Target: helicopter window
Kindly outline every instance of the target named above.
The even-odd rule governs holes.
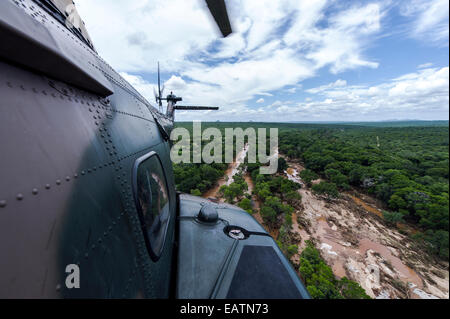
[[[151,256],[154,261],[158,259],[163,249],[165,237],[169,222],[170,213],[169,196],[164,172],[159,158],[154,151],[136,160],[134,175],[134,190],[135,200],[147,247]]]

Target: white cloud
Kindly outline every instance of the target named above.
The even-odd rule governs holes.
[[[301,86],[301,82],[317,75],[320,70],[327,70],[335,74],[363,68],[378,68],[378,60],[365,55],[366,50],[375,40],[382,30],[382,21],[385,14],[384,2],[363,2],[358,5],[341,4],[331,0],[278,0],[228,0],[227,5],[235,33],[224,39],[217,37],[216,28],[206,10],[204,1],[166,0],[117,0],[113,2],[108,0],[76,0],[77,5],[98,51],[114,67],[120,71],[123,77],[153,103],[153,84],[142,77],[156,71],[156,62],[160,60],[163,73],[172,75],[165,83],[167,89],[182,97],[185,104],[217,105],[222,108],[217,112],[180,112],[177,118],[187,120],[196,118],[238,120],[267,120],[267,110],[277,110],[277,116],[272,120],[300,120],[305,116],[320,118],[349,115],[392,108],[407,111],[406,105],[415,110],[420,109],[425,102],[439,110],[448,113],[448,106],[442,106],[442,101],[448,98],[448,89],[443,91],[440,83],[444,81],[437,69],[429,69],[429,65],[421,65],[417,73],[412,73],[383,84],[368,86],[348,86],[346,80],[340,79],[332,83],[307,90],[314,98],[298,104],[288,101],[276,101],[272,105],[256,108],[247,106],[261,97],[277,95],[279,90],[294,94]],[[412,6],[405,9],[402,14],[417,18],[415,32],[422,37],[436,27],[440,38],[445,14],[437,11],[443,8],[443,2],[436,0],[427,5],[422,1],[414,1],[423,12]]]
[[[183,90],[185,89],[187,85],[185,81],[180,77],[172,75],[170,79],[164,83],[165,87],[169,90]]]
[[[448,0],[407,0],[409,1],[404,1],[400,7],[400,13],[404,16],[409,17],[413,19],[410,35],[413,37],[420,39],[424,41],[448,46],[449,32],[449,4]]]
[[[416,67],[419,69],[428,68],[434,65],[432,64],[434,63],[423,63],[425,64],[421,64]]]
[[[161,61],[161,70],[171,73],[177,73],[178,77],[169,79],[167,86],[172,85],[177,95],[185,94],[188,101],[192,96],[192,103],[217,103],[225,105],[241,106],[258,95],[265,95],[288,86],[296,86],[300,82],[315,75],[317,70],[328,65],[333,73],[361,67],[376,67],[378,63],[365,59],[362,54],[366,43],[374,33],[378,32],[381,16],[377,3],[333,12],[329,17],[324,14],[332,1],[264,0],[229,0],[227,4],[235,33],[224,39],[216,37],[215,27],[203,1],[165,0],[137,0],[132,2],[121,0],[112,2],[108,0],[77,0],[77,6],[100,54],[117,69],[128,74],[155,73],[157,61]],[[327,27],[318,25],[324,19],[330,20]],[[175,84],[180,78],[184,83]],[[296,89],[290,88],[291,94]]]
[[[257,100],[256,103],[264,103],[265,102],[264,98],[261,98]]]
[[[306,90],[306,92],[313,94],[315,94],[321,92],[322,92],[331,88],[342,87],[347,85],[347,81],[345,80],[339,79],[334,82],[330,83],[326,85],[323,85],[319,87],[313,88]]]
[[[273,96],[273,94],[265,92],[261,93],[263,92],[259,92],[257,93],[256,94],[256,95],[267,96]]]
[[[284,90],[288,93],[292,94],[296,93],[297,89],[298,88],[295,87],[291,88]]]
[[[290,107],[291,117],[295,117],[295,114],[311,117],[315,116],[327,120],[372,120],[397,118],[402,119],[447,119],[449,110],[449,67],[422,69],[415,73],[407,74],[375,86],[360,85],[356,86],[338,86],[328,85],[314,91],[315,99],[311,99]],[[436,118],[437,114],[441,118]]]

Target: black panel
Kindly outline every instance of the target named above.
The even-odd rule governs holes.
[[[210,11],[218,26],[223,36],[223,37],[227,37],[228,35],[232,33],[232,30],[228,16],[226,5],[224,1],[225,0],[206,0],[206,2]]]
[[[273,248],[269,246],[245,246],[242,251],[233,279],[228,292],[227,298],[234,299],[301,299],[302,297],[300,293],[282,262]]]

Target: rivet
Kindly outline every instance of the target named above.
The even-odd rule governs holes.
[[[88,173],[91,173],[91,169],[88,169]]]
[[[61,286],[59,283],[56,287],[56,291],[60,291],[61,290]]]
[[[78,178],[78,174],[76,172],[74,175],[74,178]]]
[[[23,195],[19,193],[18,195],[17,193],[16,199],[20,201],[21,200],[23,200],[24,196]]]
[[[87,252],[85,255],[86,260],[87,259],[89,255],[88,254]]]
[[[60,180],[56,180],[56,184],[59,185],[61,184],[61,181]]]
[[[51,188],[50,184],[46,184],[45,187],[46,189],[50,189]]]
[[[33,196],[34,195],[37,195],[38,193],[38,189],[36,188],[35,187],[32,191]]]
[[[7,203],[6,200],[1,200],[0,203],[0,207],[2,208],[6,207]]]

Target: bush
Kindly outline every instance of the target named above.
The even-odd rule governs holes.
[[[251,200],[245,197],[239,202],[238,206],[244,210],[250,213],[253,213],[252,208]]]
[[[190,193],[191,193],[191,195],[197,196],[201,196],[202,194],[200,190],[196,189],[192,189]]]
[[[276,220],[277,214],[275,210],[269,206],[263,206],[261,209],[261,216],[266,223],[272,224],[276,222]]]
[[[335,184],[322,181],[318,184],[313,185],[312,188],[313,192],[314,192],[321,195],[325,195],[330,198],[337,198],[339,197],[339,193],[337,188]]]
[[[335,278],[331,268],[329,267],[321,257],[319,252],[310,241],[306,241],[307,246],[300,255],[300,266],[299,271],[301,276],[305,283],[307,289],[312,298],[319,299],[340,299],[344,298],[353,299],[370,299],[361,286],[356,282],[350,280],[345,277],[340,280]]]
[[[402,222],[403,220],[403,214],[399,212],[392,212],[384,211],[382,212],[384,220],[388,223],[392,225],[396,225],[398,222]]]
[[[318,179],[318,175],[314,172],[308,169],[305,169],[301,171],[300,174],[299,173],[301,179],[310,187],[313,180],[314,180]]]

